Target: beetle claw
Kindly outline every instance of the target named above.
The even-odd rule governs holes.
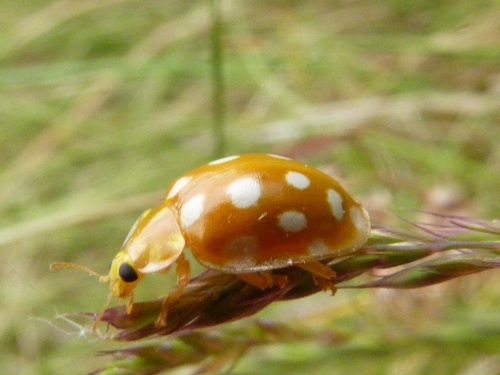
[[[316,285],[320,286],[322,290],[322,291],[326,292],[327,291],[331,291],[333,297],[338,289],[336,287],[331,280],[315,275],[313,275],[313,279]]]
[[[166,326],[167,324],[168,306],[163,306],[159,316],[155,322],[155,327],[157,328],[161,328]]]

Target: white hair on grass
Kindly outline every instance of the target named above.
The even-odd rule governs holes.
[[[54,329],[68,336],[75,336],[78,338],[87,338],[91,337],[96,338],[96,332],[98,332],[98,338],[102,339],[106,336],[97,331],[92,332],[92,325],[86,324],[82,324],[76,321],[75,317],[83,317],[82,313],[65,313],[61,314],[56,311],[56,316],[52,319],[48,319],[37,317],[29,317],[28,320],[32,320],[34,321],[41,322]],[[54,321],[61,321],[70,326],[68,327],[64,327]]]

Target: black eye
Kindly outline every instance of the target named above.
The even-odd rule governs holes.
[[[124,263],[120,265],[118,274],[123,281],[128,282],[132,282],[137,280],[138,279],[138,275],[137,274],[131,265],[127,263]]]

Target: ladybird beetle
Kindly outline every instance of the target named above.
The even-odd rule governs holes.
[[[194,256],[202,265],[222,272],[234,274],[243,280],[262,289],[276,285],[286,285],[286,277],[271,274],[272,270],[293,266],[298,266],[312,273],[323,288],[335,289],[329,281],[336,273],[319,261],[350,254],[367,240],[370,229],[370,221],[367,212],[333,178],[318,170],[284,157],[264,154],[247,154],[219,159],[189,172],[171,184],[161,204],[144,212],[135,223],[124,242],[121,250],[113,259],[108,275],[101,276],[81,266],[70,263],[53,263],[52,268],[80,268],[98,277],[103,282],[110,282],[110,292],[104,308],[94,323],[94,330],[113,296],[127,300],[127,313],[132,310],[135,287],[146,274],[167,272],[173,263],[177,264],[177,288],[164,299],[163,307],[157,325],[166,324],[168,305],[179,298],[190,277],[190,266],[183,253],[185,248],[189,248]]]

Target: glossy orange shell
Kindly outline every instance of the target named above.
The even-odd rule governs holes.
[[[181,177],[169,187],[164,202],[176,215],[187,246],[198,261],[208,267],[231,273],[242,273],[277,269],[303,262],[333,258],[352,252],[366,241],[370,228],[369,218],[366,212],[333,178],[304,164],[274,155],[250,154],[222,159],[196,169]]]

